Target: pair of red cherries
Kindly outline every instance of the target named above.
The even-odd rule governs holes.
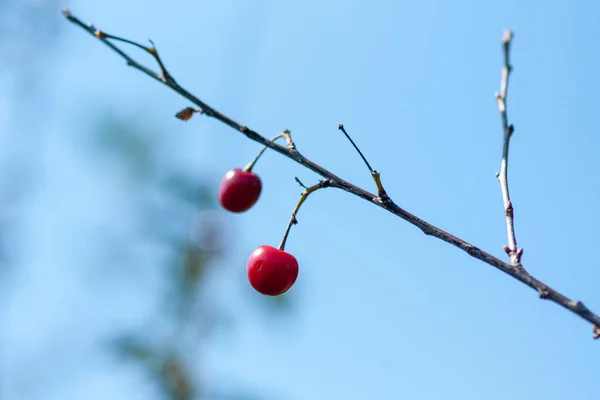
[[[288,291],[295,282],[298,275],[298,263],[295,257],[281,249],[266,245],[254,249],[249,258],[246,269],[249,282],[254,289],[263,295],[272,296],[280,295]],[[243,169],[237,168],[228,171],[221,182],[218,193],[218,199],[222,207],[230,212],[239,213],[247,211],[258,201],[262,188],[262,183],[258,175],[252,172],[251,166]]]

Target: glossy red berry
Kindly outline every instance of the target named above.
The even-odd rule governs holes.
[[[249,258],[247,266],[247,274],[249,282],[253,288],[263,295],[274,296],[280,295],[289,290],[296,280],[298,275],[298,263],[295,257],[289,253],[266,245],[257,248],[252,253]]]
[[[238,167],[227,172],[220,184],[218,195],[219,202],[227,211],[238,213],[246,211],[254,205],[259,198],[262,188],[262,184],[260,178],[252,172],[243,170]]]

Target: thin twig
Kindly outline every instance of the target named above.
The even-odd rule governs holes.
[[[503,133],[503,148],[500,172],[496,174],[500,184],[505,211],[505,215],[508,239],[508,246],[504,246],[504,250],[510,258],[512,264],[518,268],[522,268],[521,260],[523,249],[518,249],[514,225],[514,210],[512,202],[510,198],[508,183],[508,167],[509,145],[511,137],[514,131],[514,126],[508,124],[507,105],[507,99],[509,78],[512,68],[510,61],[510,47],[513,36],[511,31],[507,30],[503,37],[503,43],[504,65],[502,70],[501,87],[500,92],[495,94],[495,96],[501,116]]]
[[[353,140],[349,135],[342,124],[338,124],[338,129],[344,134],[348,141],[349,141],[360,156],[366,165],[370,172],[373,172],[373,169],[362,152],[358,147]]]
[[[137,69],[156,80],[164,84],[197,106],[200,112],[221,122],[240,132],[253,141],[262,144],[313,171],[326,179],[329,186],[341,189],[367,201],[393,214],[415,226],[427,235],[435,237],[464,251],[471,256],[485,263],[494,267],[538,292],[540,298],[549,300],[568,310],[595,325],[594,331],[600,326],[600,316],[592,312],[580,302],[572,300],[551,288],[542,282],[534,278],[523,269],[505,262],[470,243],[451,234],[423,220],[403,209],[389,198],[384,201],[380,197],[341,178],[305,157],[301,153],[275,143],[256,132],[236,122],[212,108],[184,89],[173,80],[169,80],[136,62],[120,49],[110,42],[108,38],[97,37],[99,40],[125,59],[128,65]],[[68,20],[96,37],[94,27],[86,25],[66,10],[63,13]]]
[[[343,124],[339,124],[338,127],[339,130],[342,131],[345,136],[360,156],[366,165],[369,170],[376,185],[378,193],[378,197],[383,201],[387,201],[389,198],[381,182],[380,173],[372,168],[366,158],[350,136],[344,128]]]

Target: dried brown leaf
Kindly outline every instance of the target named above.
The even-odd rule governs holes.
[[[186,108],[178,112],[175,116],[179,119],[185,121],[189,120],[193,115],[195,113],[199,111],[189,107]]]

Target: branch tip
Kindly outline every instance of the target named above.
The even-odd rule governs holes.
[[[597,339],[600,338],[600,327],[599,327],[595,325],[593,327],[594,334],[593,335],[593,339]]]
[[[513,38],[514,34],[511,30],[506,30],[504,33],[502,40],[503,44],[505,45],[509,45]]]
[[[302,188],[307,189],[308,189],[301,181],[298,177],[295,177],[295,180]]]

